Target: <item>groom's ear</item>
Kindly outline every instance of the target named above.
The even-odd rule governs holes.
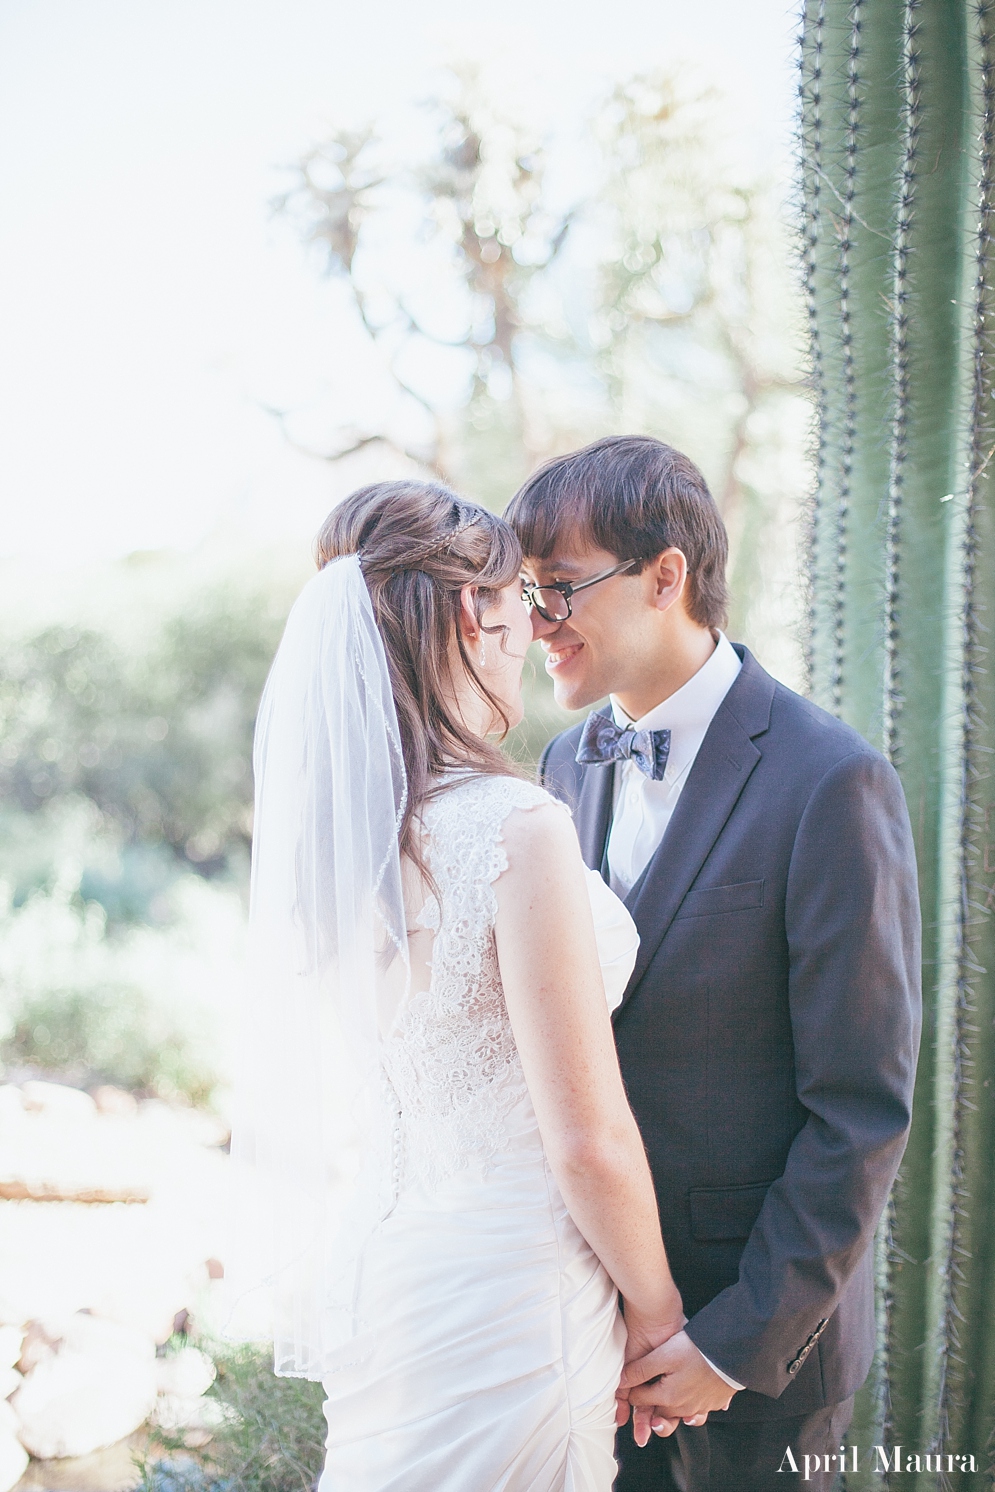
[[[687,557],[681,549],[671,546],[646,563],[643,574],[647,579],[647,589],[655,609],[665,612],[676,604],[683,602],[688,576]]]

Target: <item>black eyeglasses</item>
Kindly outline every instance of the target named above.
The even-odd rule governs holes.
[[[628,570],[640,561],[629,559],[602,573],[577,583],[559,582],[544,586],[524,584],[523,598],[529,608],[536,610],[543,619],[549,622],[563,622],[572,616],[571,597],[578,592]]]

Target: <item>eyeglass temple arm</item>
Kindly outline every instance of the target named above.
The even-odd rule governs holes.
[[[562,594],[568,599],[577,592],[622,572],[637,561],[630,559],[600,574],[574,585],[565,582],[563,586],[557,586],[552,588],[560,589]]]

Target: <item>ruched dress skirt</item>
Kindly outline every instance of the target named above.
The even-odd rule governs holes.
[[[440,1185],[409,1184],[367,1248],[362,1283],[363,1314],[371,1324],[372,1352],[363,1362],[326,1379],[327,1457],[318,1492],[610,1492],[614,1477],[614,1412],[625,1338],[614,1285],[572,1221],[546,1161],[531,1104],[524,1099],[510,1141],[485,1168],[461,1170]]]

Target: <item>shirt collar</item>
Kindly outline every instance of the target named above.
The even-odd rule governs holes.
[[[741,669],[742,662],[724,633],[720,630],[716,647],[701,668],[677,691],[634,722],[612,695],[611,706],[616,724],[621,728],[631,725],[637,730],[671,729],[670,765],[677,771],[695,754],[714,716]]]

